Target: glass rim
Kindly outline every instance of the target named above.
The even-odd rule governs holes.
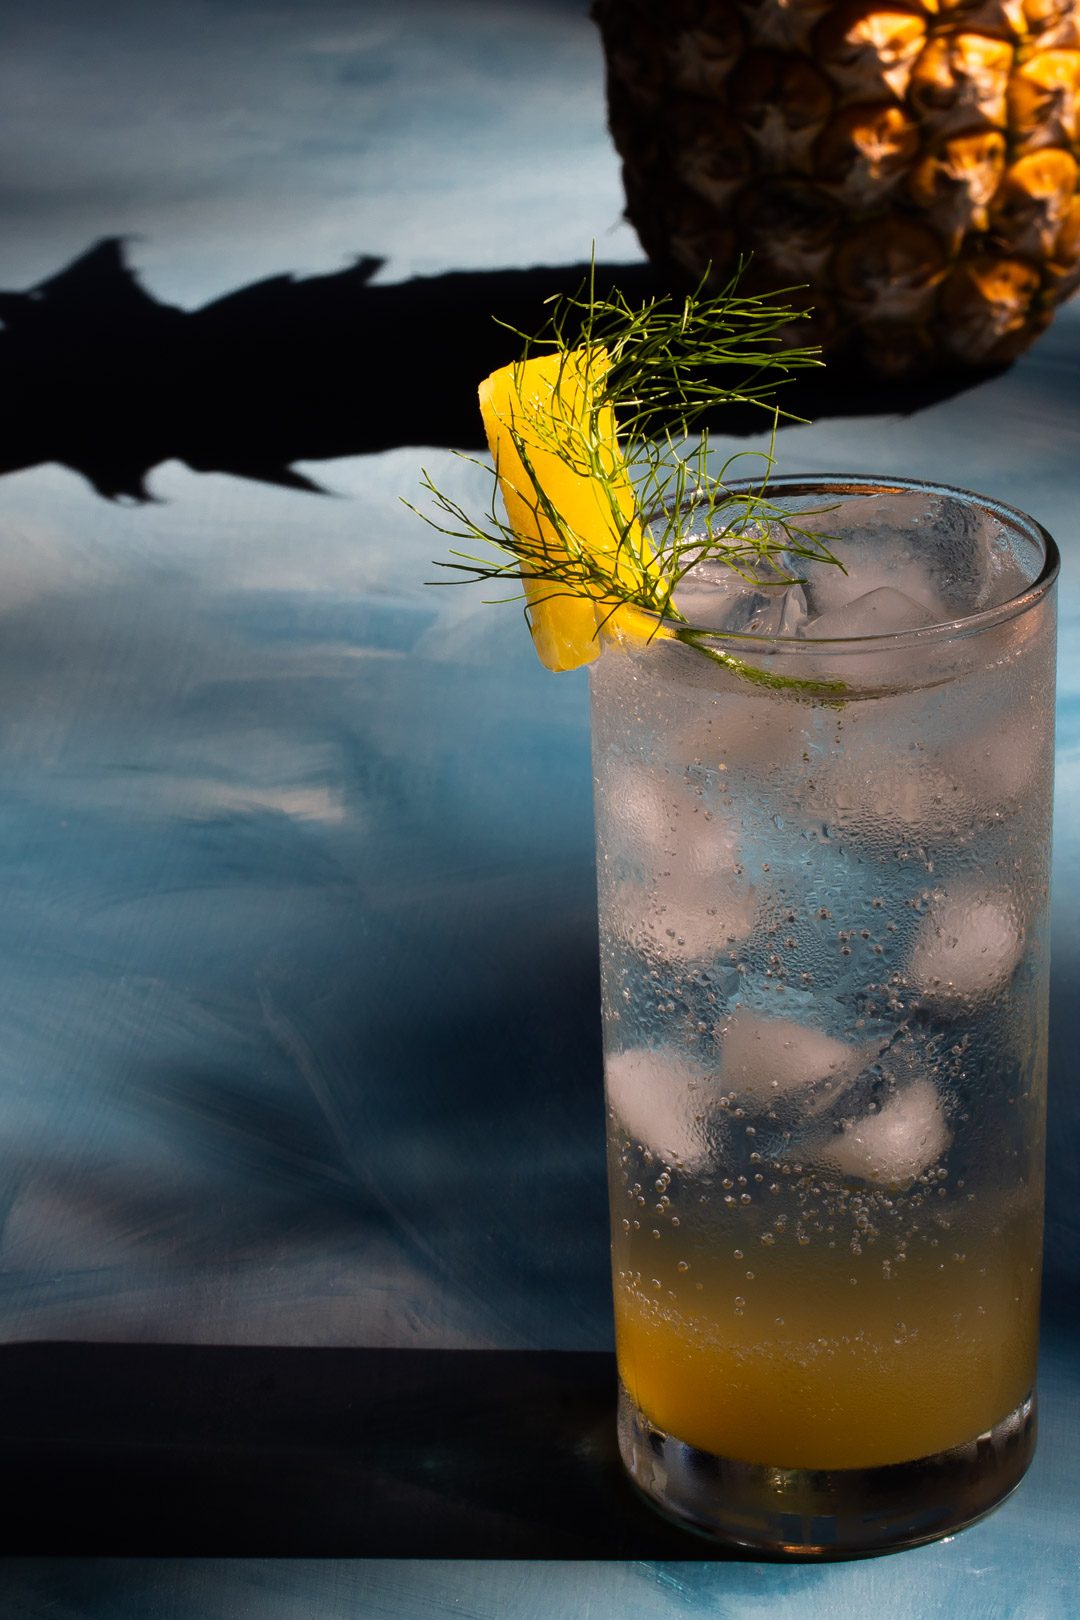
[[[1009,504],[971,490],[930,480],[860,474],[823,473],[819,474],[783,474],[767,480],[766,493],[855,495],[920,493],[959,499],[983,509],[1041,545],[1044,562],[1036,578],[1025,589],[997,605],[911,630],[866,636],[819,638],[720,630],[686,623],[661,614],[655,615],[658,626],[684,632],[689,630],[716,643],[734,643],[741,647],[782,648],[786,654],[850,648],[863,652],[912,647],[970,636],[1009,621],[1032,609],[1056,583],[1060,567],[1060,554],[1053,536],[1037,519]],[[761,489],[758,480],[734,480],[724,487],[738,493]]]

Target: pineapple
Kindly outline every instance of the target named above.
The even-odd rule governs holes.
[[[990,369],[1012,361],[1048,325],[1054,307],[1080,284],[1080,2],[1070,0],[593,0],[607,55],[610,126],[623,163],[628,215],[650,257],[683,282],[728,275],[740,256],[752,255],[749,284],[760,291],[805,284],[812,339],[889,377],[960,365]]]
[[[619,447],[614,409],[598,400],[611,360],[601,345],[587,349],[550,353],[501,368],[483,381],[479,389],[480,408],[509,523],[529,563],[524,584],[533,641],[542,663],[553,671],[571,670],[593,661],[601,651],[601,632],[632,631],[633,611],[604,597],[604,574],[612,571],[634,584],[652,559],[637,518],[633,487]],[[570,546],[600,564],[594,588],[585,595],[567,591],[567,567],[577,578],[587,571],[571,561]]]

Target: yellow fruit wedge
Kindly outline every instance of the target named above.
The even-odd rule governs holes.
[[[552,671],[570,670],[593,661],[601,651],[600,629],[618,631],[618,619],[638,612],[630,608],[613,608],[601,578],[583,582],[578,558],[594,564],[600,573],[640,586],[648,575],[651,557],[636,517],[633,488],[619,448],[614,413],[609,406],[596,408],[596,397],[611,361],[603,347],[553,353],[504,367],[486,378],[479,388],[480,407],[510,527],[523,546],[525,585],[532,636],[541,661]],[[559,580],[570,579],[573,590]]]

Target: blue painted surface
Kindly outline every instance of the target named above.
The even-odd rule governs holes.
[[[516,611],[425,586],[440,545],[398,502],[416,492],[420,463],[465,499],[486,486],[445,450],[406,448],[309,467],[333,499],[164,466],[151,479],[159,505],[109,506],[75,475],[47,465],[0,480],[0,1119],[0,1339],[594,1349],[610,1344],[585,681],[539,670]],[[0,286],[25,286],[110,229],[153,233],[133,255],[152,291],[190,303],[272,270],[335,267],[347,251],[393,251],[384,280],[410,271],[579,258],[618,214],[618,169],[604,137],[599,50],[576,6],[517,6],[517,66],[476,137],[461,129],[495,7],[466,6],[432,38],[433,5],[279,7],[250,57],[250,7],[205,8],[218,65],[245,61],[246,80],[210,75],[196,96],[180,8],[102,7],[104,27],[123,31],[128,62],[158,60],[167,94],[132,101],[139,157],[123,119],[96,128],[93,163],[67,155],[124,72],[109,52],[94,54],[90,87],[64,102],[86,27],[82,10],[45,0],[19,27],[24,81],[40,85],[45,113],[20,100],[16,130],[30,146],[28,193],[1,204]],[[1063,554],[1048,1273],[1043,1439],[1032,1477],[994,1518],[951,1542],[887,1560],[814,1569],[735,1565],[25,1562],[0,1568],[7,1614],[77,1616],[534,1617],[888,1613],[1063,1620],[1080,1606],[1074,1535],[1080,1431],[1075,1340],[1080,1229],[1080,1105],[1072,1077],[1080,1027],[1080,536],[1080,309],[1073,307],[1010,374],[907,419],[832,420],[782,436],[784,470],[901,473],[973,486],[1028,509],[1057,535]],[[401,85],[428,69],[436,43],[447,61],[447,95],[404,118]],[[350,67],[332,75],[344,153],[313,114],[333,59]],[[439,193],[401,198],[401,182],[438,153]],[[489,160],[496,149],[515,156],[514,184]],[[259,96],[298,115],[276,127]],[[635,257],[624,229],[604,252]]]
[[[622,1562],[391,1560],[28,1560],[8,1564],[4,1572],[5,1613],[55,1617],[109,1616],[109,1620],[305,1620],[316,1613],[322,1620],[438,1620],[465,1615],[471,1620],[580,1620],[586,1616],[624,1615],[625,1620],[755,1620],[759,1616],[806,1620],[884,1612],[895,1620],[937,1620],[968,1614],[994,1620],[1072,1620],[1076,1612],[1075,1434],[1080,1415],[1080,1384],[1073,1346],[1052,1336],[1044,1369],[1044,1395],[1056,1421],[1046,1425],[1036,1460],[1020,1490],[988,1519],[951,1539],[891,1557],[823,1566],[740,1563],[628,1561]]]

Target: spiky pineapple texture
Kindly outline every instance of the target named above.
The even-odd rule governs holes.
[[[1054,307],[1080,284],[1080,2],[1066,0],[593,0],[607,56],[610,127],[623,164],[628,215],[650,257],[686,279],[729,272],[740,255],[752,254],[751,282],[765,289],[807,283],[814,338],[830,354],[854,354],[888,376],[957,365],[993,367],[1014,359],[1048,324]]]

